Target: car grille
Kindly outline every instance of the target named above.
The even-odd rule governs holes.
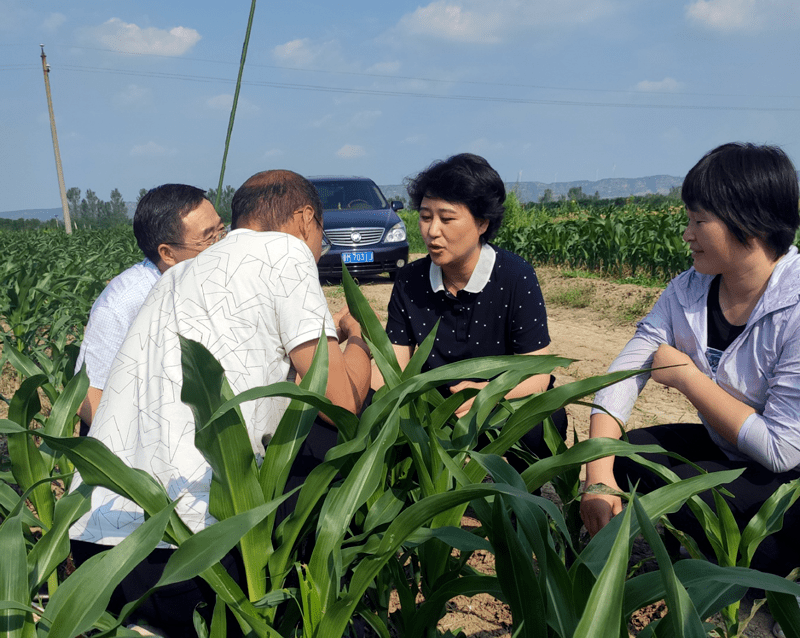
[[[345,228],[325,230],[325,233],[333,246],[347,246],[351,247],[375,244],[380,242],[384,232],[382,227],[376,228]],[[352,236],[356,233],[360,235],[360,240],[356,242]]]

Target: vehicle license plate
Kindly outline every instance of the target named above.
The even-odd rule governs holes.
[[[342,261],[346,264],[370,263],[374,261],[374,255],[373,251],[366,251],[364,252],[348,252],[342,253]]]

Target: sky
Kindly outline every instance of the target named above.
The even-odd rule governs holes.
[[[692,0],[681,2],[647,2],[637,0],[420,0],[267,3],[256,5],[224,180],[235,188],[257,171],[284,167],[306,175],[365,175],[382,184],[398,184],[435,161],[465,150],[485,156],[506,181],[556,182],[665,174],[682,177],[710,148],[734,140],[780,145],[800,166],[800,3],[795,0]],[[104,200],[117,187],[127,201],[136,201],[139,189],[173,181],[208,188],[218,184],[236,79],[251,3],[244,0],[183,2],[99,0],[0,0],[0,211],[57,207],[60,202],[40,53],[44,43],[66,188],[92,189]]]

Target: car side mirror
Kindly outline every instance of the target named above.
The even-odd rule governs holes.
[[[402,210],[404,207],[402,202],[398,200],[394,200],[390,202],[390,206],[392,210],[396,212],[397,211]]]

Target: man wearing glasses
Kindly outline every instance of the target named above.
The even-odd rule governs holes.
[[[312,183],[292,171],[273,170],[253,175],[236,193],[232,202],[232,230],[226,237],[191,260],[180,263],[163,274],[144,303],[120,349],[90,433],[131,466],[147,472],[161,481],[171,499],[180,499],[175,511],[195,533],[216,521],[208,510],[213,470],[194,445],[195,425],[192,409],[180,400],[183,384],[179,336],[201,342],[220,362],[234,394],[307,374],[323,333],[327,338],[329,371],[326,395],[334,404],[358,413],[368,391],[371,377],[370,354],[357,322],[346,310],[332,317],[319,281],[316,263],[325,249],[320,198]],[[91,510],[70,528],[74,558],[78,564],[126,539],[145,519],[140,507],[104,488],[95,487],[91,499]],[[158,590],[138,611],[141,619],[175,637],[193,633],[192,612],[200,601],[207,604],[200,613],[208,615],[214,607],[215,595],[200,579]],[[253,450],[260,460],[290,401],[279,397],[248,401],[239,405]],[[109,609],[117,614],[126,601],[138,598],[156,582],[173,550],[163,543],[114,590]],[[296,487],[336,441],[336,430],[319,424],[308,435],[298,456],[304,463],[292,467],[287,488]],[[231,554],[227,567],[237,581],[242,576]],[[72,490],[82,483],[79,476],[74,477]],[[344,351],[338,344],[347,339]]]
[[[193,257],[225,235],[225,226],[203,190],[192,186],[180,184],[166,184],[152,189],[141,198],[134,215],[133,230],[138,244],[145,256],[144,260],[127,269],[110,281],[93,305],[75,368],[76,374],[85,363],[90,382],[88,393],[79,410],[82,436],[86,434],[96,412],[115,356],[146,297],[163,272],[176,264]]]

